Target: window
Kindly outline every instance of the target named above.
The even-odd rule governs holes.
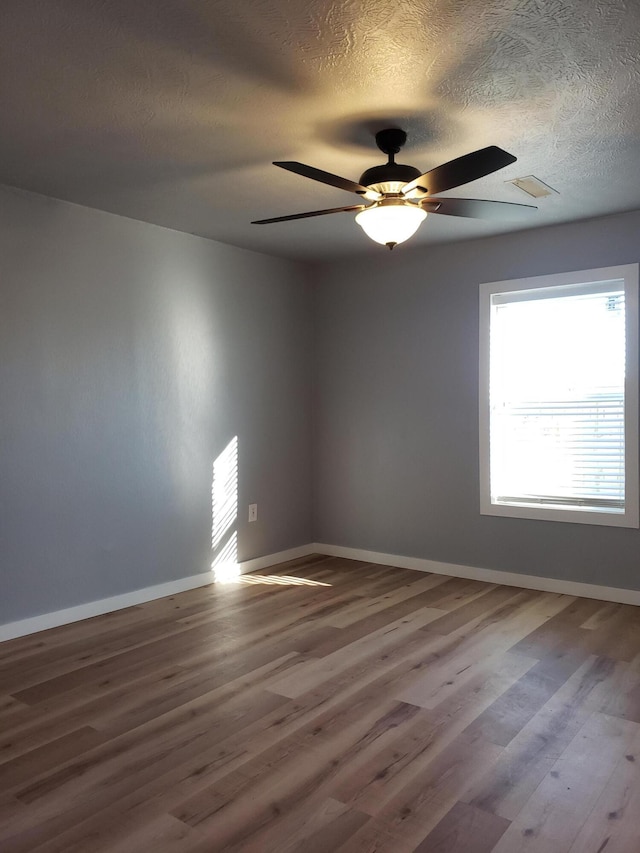
[[[496,515],[638,528],[638,265],[625,266],[480,285],[480,460],[481,514]]]

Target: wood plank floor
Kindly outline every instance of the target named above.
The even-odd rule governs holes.
[[[4,853],[147,853],[208,853],[212,851],[392,853],[639,853],[640,833],[640,608],[542,593],[325,557],[310,557],[225,584],[217,584],[0,645],[0,850]]]

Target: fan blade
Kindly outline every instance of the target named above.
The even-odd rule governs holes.
[[[429,212],[454,216],[501,220],[517,218],[522,219],[529,218],[533,212],[539,210],[536,206],[505,202],[473,199],[449,198],[438,198],[428,197],[421,206]],[[428,209],[431,204],[435,205],[432,211]]]
[[[470,182],[492,173],[516,161],[516,157],[496,146],[487,147],[455,159],[433,169],[410,182],[403,188],[402,192],[405,196],[420,186],[431,196]]]
[[[284,169],[319,182],[361,195],[367,194],[368,197],[375,198],[381,198],[380,194],[352,181],[295,161],[276,161],[272,164]]]
[[[294,220],[317,216],[343,212],[356,211],[362,210],[368,205],[354,205],[345,207],[321,210],[304,213],[254,221],[250,224],[268,224],[278,222]]]

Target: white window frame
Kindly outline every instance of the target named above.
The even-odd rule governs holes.
[[[480,471],[480,513],[485,515],[634,528],[639,527],[638,405],[638,264],[626,265],[480,284],[479,409]],[[624,513],[527,506],[492,503],[490,479],[490,403],[489,394],[491,297],[495,294],[611,281],[620,280],[624,281],[626,334],[625,399],[625,509]]]

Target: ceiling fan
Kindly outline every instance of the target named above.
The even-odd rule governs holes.
[[[274,165],[308,178],[357,194],[371,203],[315,211],[254,221],[250,224],[267,224],[343,212],[357,212],[356,221],[373,240],[392,249],[412,236],[429,213],[490,219],[501,219],[527,215],[538,209],[534,206],[486,200],[451,198],[437,198],[437,194],[481,178],[513,163],[517,158],[496,146],[490,146],[452,160],[425,173],[421,173],[416,167],[395,163],[395,157],[406,142],[407,132],[397,128],[388,128],[378,132],[375,137],[377,146],[388,158],[388,163],[367,169],[357,183],[296,161],[275,161]]]

